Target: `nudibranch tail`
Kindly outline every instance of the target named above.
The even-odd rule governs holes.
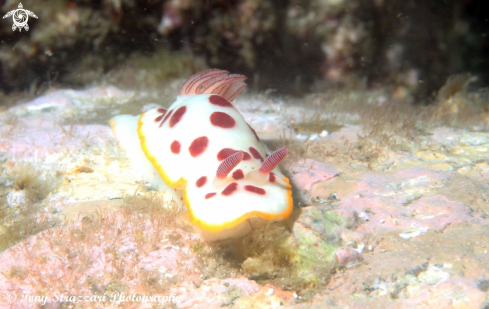
[[[242,150],[231,155],[224,160],[219,166],[216,174],[218,178],[225,178],[231,171],[233,169],[242,161],[244,157],[244,153]]]
[[[243,81],[246,80],[246,77],[238,74],[231,74],[227,71],[215,69],[211,69],[194,75],[187,79],[180,89],[179,91],[179,95],[217,94],[232,102],[237,95],[246,85]]]
[[[262,165],[259,170],[260,173],[265,174],[269,174],[286,156],[288,152],[287,146],[282,148],[274,152],[269,156],[266,159],[262,164]]]

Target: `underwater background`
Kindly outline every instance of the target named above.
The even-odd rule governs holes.
[[[273,0],[141,1],[127,0],[27,1],[1,1],[0,51],[0,308],[445,308],[487,308],[489,284],[489,16],[482,0],[449,1]],[[247,86],[232,103],[271,151],[287,146],[289,152],[280,167],[293,186],[294,211],[286,221],[273,221],[241,238],[215,242],[203,240],[181,201],[168,201],[163,194],[137,176],[111,130],[109,119],[120,114],[138,115],[153,108],[167,108],[175,101],[180,87],[189,76],[214,67],[247,76]]]

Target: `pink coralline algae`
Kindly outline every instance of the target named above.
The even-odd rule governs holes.
[[[487,294],[480,290],[476,283],[472,280],[464,278],[456,278],[438,283],[434,288],[430,285],[422,287],[419,294],[406,301],[400,308],[438,308],[442,309],[459,308],[464,308],[465,306],[469,306],[473,308],[481,308],[485,306]],[[467,295],[462,299],[458,299],[455,294],[462,295]],[[457,290],[457,293],[452,292]]]
[[[325,182],[334,177],[340,174],[340,171],[332,167],[320,162],[309,159],[306,160],[295,165],[291,168],[292,177],[292,181],[296,188],[304,190],[311,190],[313,185],[319,182]]]
[[[57,160],[69,152],[73,153],[84,149],[88,146],[95,146],[99,147],[108,143],[112,138],[111,130],[106,126],[94,124],[63,124],[64,120],[77,116],[81,118],[80,123],[84,123],[84,114],[91,110],[97,109],[97,103],[103,100],[120,100],[127,101],[133,94],[128,92],[124,92],[114,87],[100,87],[83,91],[67,90],[58,90],[37,98],[31,102],[15,106],[8,110],[10,114],[5,116],[8,121],[3,121],[0,125],[0,153],[8,154],[8,156],[27,161],[34,160],[46,160],[50,162]]]
[[[358,216],[361,224],[357,231],[365,233],[373,233],[391,230],[406,230],[424,228],[435,230],[442,230],[449,225],[465,222],[478,224],[482,224],[487,221],[475,214],[471,208],[459,202],[451,201],[445,196],[434,194],[436,188],[441,188],[449,182],[449,173],[420,168],[411,168],[400,172],[369,175],[364,176],[356,185],[355,191],[345,197],[339,194],[340,202],[335,212],[343,216],[351,217]]]

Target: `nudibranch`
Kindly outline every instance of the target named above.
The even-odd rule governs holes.
[[[182,86],[176,100],[168,109],[160,108],[152,109],[138,116],[120,115],[110,120],[113,131],[121,147],[126,151],[126,155],[145,179],[161,191],[171,192],[173,198],[184,201],[191,221],[201,229],[203,238],[209,240],[217,240],[245,235],[253,229],[271,220],[283,220],[289,217],[293,208],[291,187],[288,180],[281,172],[278,165],[287,155],[287,148],[283,148],[271,153],[255,132],[231,102],[246,85],[244,81],[246,77],[214,68],[194,75],[187,79]]]

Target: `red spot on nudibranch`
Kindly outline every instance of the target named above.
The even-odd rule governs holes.
[[[233,192],[237,190],[238,183],[234,182],[230,184],[220,193],[223,195],[228,196],[232,194]]]
[[[254,135],[258,142],[260,142],[260,140],[255,130],[248,124],[247,124],[250,129]]]
[[[196,186],[200,188],[201,187],[205,185],[207,180],[207,177],[205,176],[203,176],[196,181]]]
[[[165,115],[167,111],[167,110],[163,108],[159,108],[158,107],[157,112],[162,114],[160,115],[159,116],[155,118],[155,122],[158,122],[162,120]]]
[[[155,118],[155,122],[157,122],[161,121],[161,120],[164,116],[164,114],[161,115]]]
[[[208,199],[216,195],[216,193],[214,192],[210,193],[209,193],[205,195],[205,199]]]
[[[239,151],[229,148],[224,148],[218,152],[217,157],[218,160],[221,161],[225,160],[226,158],[235,153]],[[250,160],[251,158],[250,154],[246,152],[242,152],[244,153],[243,160]]]
[[[178,141],[174,140],[176,141],[173,141],[170,148],[171,148],[171,152],[175,154],[179,154],[180,152],[181,145]]]
[[[189,145],[189,150],[190,154],[194,157],[198,156],[203,153],[206,149],[208,145],[209,140],[208,139],[206,136],[202,136],[193,140],[190,146]]]
[[[276,178],[274,173],[272,172],[270,172],[269,175],[269,181],[273,183],[274,181],[275,183]]]
[[[232,177],[236,180],[238,180],[244,178],[244,174],[242,170],[240,169],[238,169],[233,172]]]
[[[217,95],[211,95],[209,98],[210,103],[216,105],[224,107],[233,107],[233,106],[229,101],[222,97]]]
[[[225,113],[221,112],[215,112],[211,114],[210,119],[211,123],[215,126],[217,126],[223,128],[232,128],[234,127],[236,123],[234,119],[229,115]]]
[[[265,195],[266,193],[267,192],[263,189],[255,186],[249,185],[245,185],[244,187],[247,191],[261,195]]]
[[[236,152],[237,151],[230,148],[223,148],[225,149],[220,150],[217,155],[217,159],[220,161],[221,161],[225,159]]]
[[[171,118],[169,122],[169,126],[172,127],[178,123],[182,117],[183,115],[186,111],[186,106],[181,106],[180,108],[176,110],[176,111]]]
[[[171,111],[167,113],[163,120],[160,124],[160,127],[164,124],[167,119],[172,115],[173,111],[172,109]]]
[[[264,161],[263,158],[259,152],[253,147],[249,147],[249,149],[254,158],[260,160],[262,162]]]

